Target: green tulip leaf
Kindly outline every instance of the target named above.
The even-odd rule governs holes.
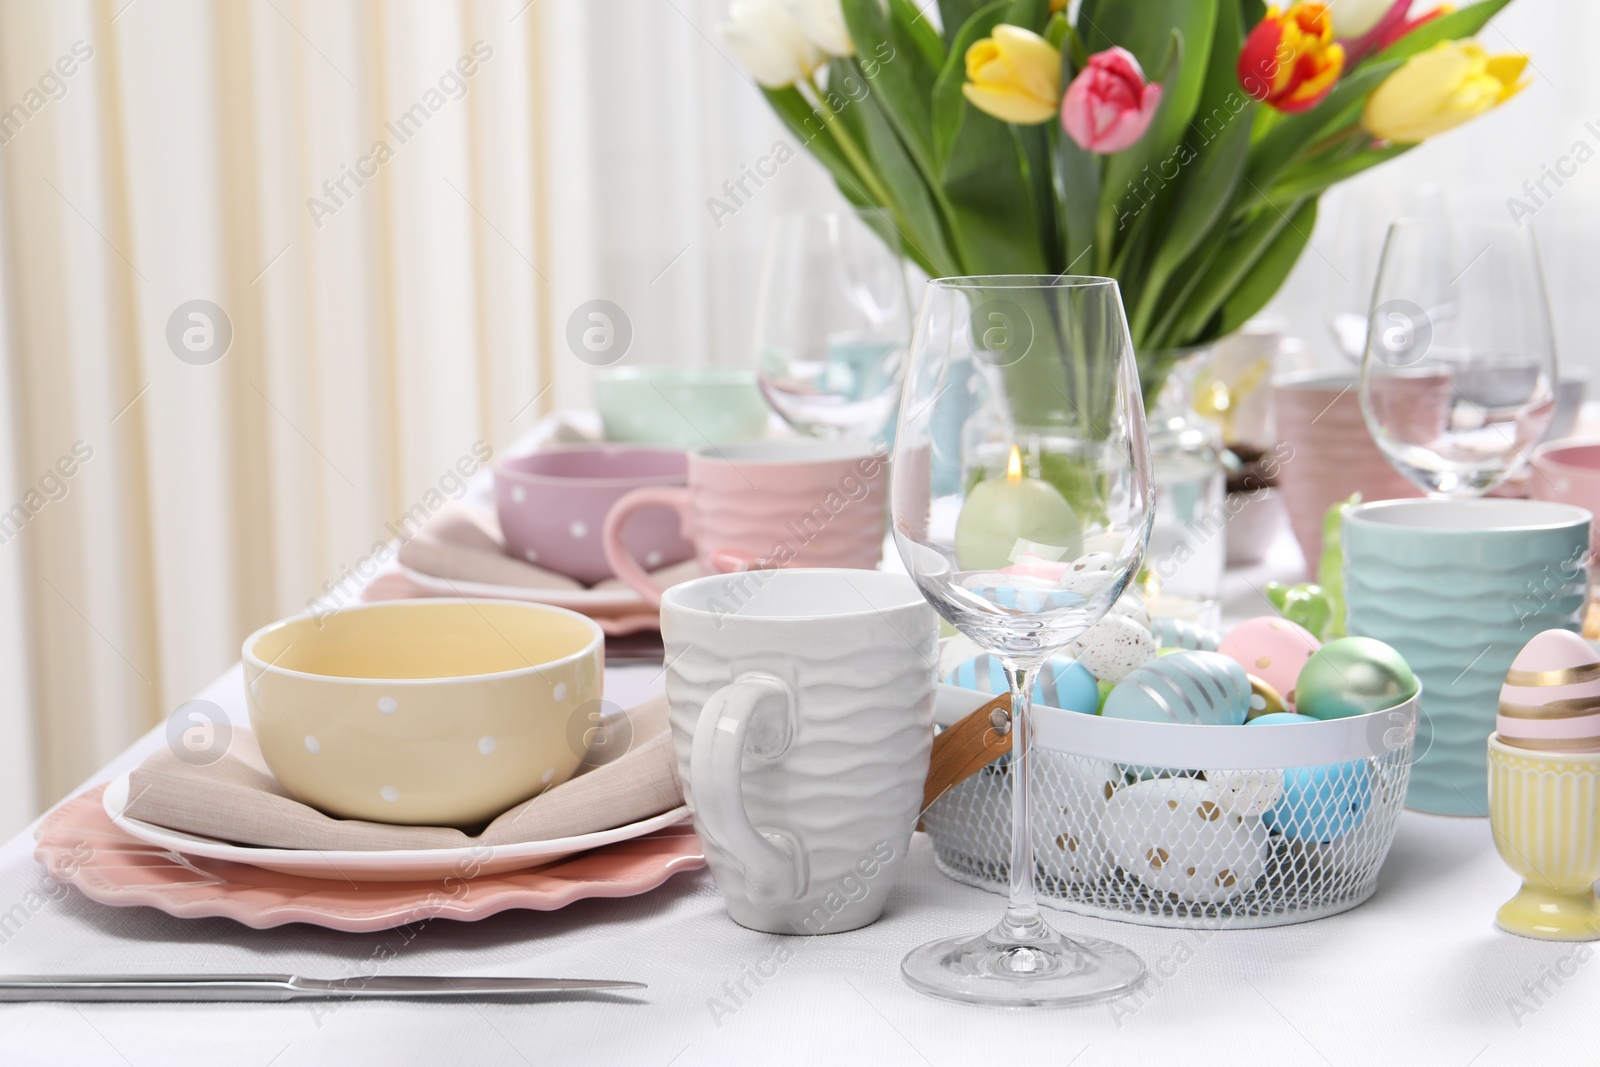
[[[909,0],[889,0],[889,11],[896,44],[903,43],[909,45],[914,54],[920,61],[930,88],[933,79],[942,68],[946,57],[945,43],[937,30],[929,21],[923,12]]]
[[[1009,0],[996,0],[982,8],[970,18],[953,39],[944,65],[935,83],[932,105],[935,157],[941,167],[948,157],[964,110],[969,107],[961,90],[966,80],[964,55],[974,42],[991,35],[994,27],[1002,22],[1009,7]]]
[[[922,261],[932,266],[934,277],[964,273],[948,240],[943,213],[921,171],[887,114],[880,93],[870,93],[851,107],[859,108],[866,144],[883,182],[892,192],[898,204],[905,246],[918,254]]]
[[[1219,336],[1226,336],[1240,327],[1263,308],[1282,285],[1307,243],[1314,229],[1318,205],[1315,197],[1306,200],[1262,252],[1223,303]],[[1270,214],[1279,214],[1275,209],[1269,209]]]
[[[985,0],[939,0],[938,6],[943,34],[952,54],[964,54],[964,49],[957,51],[956,41],[961,37],[968,21],[978,12],[988,5]]]
[[[1308,111],[1281,117],[1252,149],[1245,181],[1259,199],[1300,153],[1334,131],[1334,126],[1346,124],[1348,111],[1354,107],[1358,114],[1370,92],[1401,64],[1398,59],[1380,63],[1361,65],[1355,72],[1345,77],[1321,103]]]
[[[1370,57],[1357,68],[1362,68],[1371,63],[1406,59],[1430,48],[1443,41],[1469,38],[1477,34],[1492,17],[1509,4],[1511,0],[1483,0],[1423,24],[1390,45],[1374,57]]]

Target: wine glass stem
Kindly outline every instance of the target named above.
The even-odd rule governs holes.
[[[1012,698],[1010,771],[1012,791],[1012,829],[1008,908],[1002,926],[1010,937],[1022,941],[1037,940],[1046,935],[1046,929],[1036,903],[1034,851],[1032,832],[1031,751],[1031,693],[1034,683],[1034,669],[1006,663],[1004,667]]]

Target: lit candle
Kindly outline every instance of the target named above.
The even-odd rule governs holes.
[[[968,494],[955,529],[955,548],[958,565],[964,570],[1000,570],[1028,552],[1037,553],[1040,546],[1059,546],[1063,557],[1075,556],[1082,537],[1081,525],[1075,512],[1057,489],[1043,480],[1023,477],[1019,448],[1011,447],[1005,479],[986,478],[974,485]]]

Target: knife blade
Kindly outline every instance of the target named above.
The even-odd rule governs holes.
[[[324,979],[269,974],[153,975],[40,975],[0,977],[0,1002],[57,1001],[91,1001],[202,1002],[210,1001],[279,1002],[312,999],[457,997],[461,998],[508,997],[550,992],[633,989],[646,989],[645,983],[607,980],[399,975]]]

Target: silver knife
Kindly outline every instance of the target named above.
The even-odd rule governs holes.
[[[327,980],[288,975],[45,975],[0,977],[0,1002],[56,1001],[281,1002],[309,999],[465,997],[509,997],[548,992],[631,989],[644,989],[646,984],[627,981],[496,977],[380,976]]]

